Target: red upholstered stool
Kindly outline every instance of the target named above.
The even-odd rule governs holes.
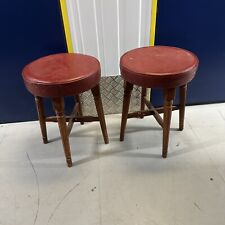
[[[35,97],[42,135],[44,144],[48,142],[47,138],[46,123],[47,121],[58,122],[68,168],[72,166],[72,162],[69,141],[69,134],[75,121],[81,122],[100,121],[101,128],[105,143],[108,143],[108,136],[106,127],[99,86],[100,76],[100,65],[97,59],[87,55],[63,53],[48,56],[38,59],[29,64],[24,68],[22,73],[25,84],[27,88]],[[95,101],[98,117],[84,116],[82,115],[82,111],[80,103],[79,94],[91,89]],[[75,96],[77,102],[73,112],[70,117],[64,115],[64,96]],[[51,97],[56,116],[50,117],[45,117],[44,109],[42,99],[44,97]],[[68,120],[68,126],[66,123]]]
[[[163,139],[162,156],[167,158],[167,153],[169,138],[170,123],[172,110],[179,109],[179,130],[183,130],[187,83],[191,81],[194,77],[198,66],[198,58],[192,53],[186,50],[178,48],[165,46],[156,46],[152,47],[145,47],[132,50],[124,54],[121,58],[120,64],[121,72],[125,83],[122,118],[120,136],[120,140],[123,141],[127,118],[136,117],[142,118],[148,115],[153,115],[156,119],[163,129]],[[151,102],[146,99],[146,88],[162,88],[164,91],[164,108],[154,108],[151,103]],[[131,92],[134,84],[142,87],[142,98],[140,111],[128,114]],[[173,102],[175,94],[176,87],[179,87],[180,91],[180,102],[179,106],[173,106]],[[164,112],[163,120],[159,114],[161,113]],[[145,105],[147,105],[148,110],[144,110]]]

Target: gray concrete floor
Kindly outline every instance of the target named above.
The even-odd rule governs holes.
[[[143,119],[129,119],[124,142],[119,142],[120,115],[112,115],[106,117],[110,141],[109,145],[104,145],[98,123],[88,123],[82,126],[76,124],[73,128],[70,139],[74,165],[71,169],[66,167],[57,124],[48,123],[48,132],[51,142],[46,145],[42,144],[38,122],[19,123],[0,125],[0,225],[7,225],[109,225],[225,225],[225,104],[186,107],[185,131],[177,131],[178,123],[178,112],[174,112],[171,127],[168,159],[161,159],[161,147],[162,131],[152,117],[147,117]]]

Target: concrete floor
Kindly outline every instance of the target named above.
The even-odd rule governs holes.
[[[177,131],[178,123],[178,112],[173,112],[168,159],[161,159],[161,146],[162,132],[152,116],[141,119],[129,119],[124,142],[119,142],[120,115],[106,116],[110,141],[110,145],[104,145],[98,123],[88,123],[82,126],[77,123],[73,129],[70,137],[74,166],[69,170],[66,166],[57,125],[49,123],[48,128],[50,143],[46,145],[42,144],[38,122],[19,123],[0,125],[0,225],[139,225],[225,225],[225,104],[208,105],[187,107],[184,132]]]

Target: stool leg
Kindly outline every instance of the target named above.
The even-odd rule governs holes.
[[[79,116],[83,116],[83,112],[80,99],[79,95],[76,95],[75,98],[77,104],[78,102],[78,112]],[[85,122],[80,122],[81,125],[85,124],[83,123]]]
[[[70,149],[69,138],[64,112],[64,99],[62,98],[53,98],[52,100],[54,109],[56,114],[57,119],[60,132],[63,145],[64,149],[64,151],[68,167],[72,167],[72,162]]]
[[[77,96],[74,96],[75,103],[72,113],[71,112],[70,118],[67,125],[68,134],[69,136],[71,132],[74,124],[74,120],[73,119],[77,116],[83,116],[81,104],[80,100],[79,95],[75,95]],[[85,124],[83,123],[85,122],[80,122],[81,125]]]
[[[41,131],[42,135],[43,143],[46,144],[48,143],[47,134],[46,123],[45,114],[44,110],[43,101],[42,97],[36,96],[35,97],[35,101],[38,115]]]
[[[100,88],[98,84],[97,86],[91,89],[94,99],[97,112],[100,123],[101,128],[103,137],[104,139],[105,144],[108,144],[109,142],[107,131],[105,120],[105,119],[102,103],[100,92]]]
[[[169,139],[170,125],[171,121],[172,107],[173,101],[175,94],[175,88],[171,88],[169,89],[165,89],[164,92],[164,110],[163,127],[163,142],[162,157],[165,158],[167,157],[168,147]]]
[[[141,98],[141,107],[140,109],[142,112],[145,108],[145,99],[147,92],[147,88],[142,87]]]
[[[179,102],[180,100],[179,109],[179,130],[182,131],[184,127],[184,123],[185,109],[186,97],[187,89],[187,85],[184,85],[180,87],[179,94],[180,94],[179,99],[180,97]]]
[[[122,117],[121,122],[120,137],[120,141],[123,141],[124,139],[124,134],[126,126],[128,114],[130,102],[131,94],[133,88],[133,84],[132,84],[128,82],[124,82],[124,93],[123,102]]]

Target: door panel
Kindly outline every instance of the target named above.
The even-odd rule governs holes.
[[[119,65],[120,56],[127,51],[134,48],[149,45],[151,22],[151,12],[153,3],[157,0],[122,0],[124,1],[116,0],[61,0],[61,3],[66,2],[69,21],[69,25],[74,52],[77,52],[92,55],[98,58],[101,62],[102,76],[115,76],[120,74]]]

